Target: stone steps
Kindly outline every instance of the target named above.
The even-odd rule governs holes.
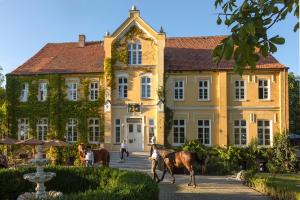
[[[150,172],[151,170],[151,164],[149,160],[148,159],[149,153],[147,152],[136,152],[130,153],[129,157],[126,157],[124,153],[125,158],[124,161],[120,162],[120,153],[118,152],[110,152],[111,157],[110,160],[110,167],[115,168],[123,169],[126,170],[135,171]]]

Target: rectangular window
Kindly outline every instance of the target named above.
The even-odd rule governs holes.
[[[88,139],[89,143],[99,143],[100,141],[100,122],[99,118],[92,118],[88,119],[88,126],[89,134]]]
[[[151,96],[151,81],[150,77],[145,77],[147,76],[141,78],[142,96],[142,98],[150,98]]]
[[[184,98],[184,81],[175,81],[174,84],[174,99],[177,100],[183,100]]]
[[[43,118],[39,119],[36,126],[37,126],[37,136],[38,140],[42,140],[43,141],[47,139],[48,127],[48,122],[47,118]]]
[[[142,47],[140,43],[132,43],[128,44],[128,64],[131,65],[137,65],[135,64],[139,65],[142,64]]]
[[[26,102],[28,100],[29,90],[29,85],[28,83],[24,83],[21,85],[21,89],[20,100],[22,102]]]
[[[121,98],[127,98],[128,87],[127,84],[127,78],[125,77],[119,77],[118,82],[118,97]]]
[[[25,140],[29,138],[29,120],[26,118],[22,118],[18,120],[18,140]]]
[[[257,121],[258,131],[258,145],[264,145],[268,146],[271,145],[271,121],[267,120],[259,120]]]
[[[198,120],[198,138],[199,142],[205,145],[210,145],[211,143],[211,129],[210,120]]]
[[[266,99],[270,99],[270,89],[269,80],[261,79],[259,80],[258,81],[258,87],[259,99],[263,99],[262,100]]]
[[[244,80],[239,80],[235,81],[235,99],[238,100],[244,100],[245,98],[245,85]]]
[[[173,144],[178,145],[183,144],[185,141],[185,120],[174,120],[173,127]]]
[[[68,118],[67,127],[67,141],[70,142],[75,142],[77,141],[78,133],[78,129],[77,131],[78,126],[78,122],[77,119],[70,118],[69,120]]]
[[[78,83],[76,82],[70,82],[67,84],[68,88],[68,100],[73,101],[77,101],[77,91]]]
[[[151,139],[155,134],[155,126],[154,119],[149,119],[149,142],[148,140],[149,144],[151,143]]]
[[[38,100],[41,101],[46,101],[47,97],[47,83],[45,82],[40,82],[38,88]]]
[[[237,145],[246,145],[247,143],[247,125],[246,120],[240,119],[242,120],[235,120],[234,123],[234,144]]]
[[[200,80],[199,83],[199,93],[198,100],[202,101],[206,101],[209,100],[209,80]]]
[[[90,100],[92,101],[96,101],[98,98],[99,89],[99,85],[97,81],[94,81],[90,83],[90,88],[89,86],[90,90]]]
[[[121,143],[121,120],[119,119],[115,119],[115,143],[117,144]]]

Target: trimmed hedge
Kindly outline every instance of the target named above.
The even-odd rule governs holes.
[[[132,172],[109,168],[100,168],[68,167],[56,166],[54,167],[46,167],[44,171],[51,171],[56,173],[56,177],[45,184],[47,189],[47,191],[52,190],[60,191],[64,193],[63,199],[69,200],[84,199],[107,200],[111,199],[116,200],[158,200],[159,189],[156,183],[146,174],[139,172]],[[0,170],[0,197],[4,200],[16,199],[21,193],[34,191],[35,184],[23,179],[23,174],[27,173],[34,172],[36,168],[34,168],[7,169]]]
[[[245,175],[245,180],[247,185],[262,193],[266,194],[272,197],[272,199],[281,200],[300,200],[300,190],[296,185],[300,182],[299,178],[297,182],[297,177],[298,175],[288,174],[290,175],[276,174],[265,174],[255,173],[252,171],[248,171]],[[284,176],[290,176],[294,178],[294,179],[290,180],[285,178]]]

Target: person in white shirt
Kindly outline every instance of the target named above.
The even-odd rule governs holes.
[[[152,145],[153,147],[153,152],[151,156],[152,163],[151,168],[152,174],[153,172],[153,176],[154,182],[155,180],[158,184],[160,181],[160,180],[157,174],[156,173],[156,169],[158,164],[159,154],[158,150],[156,149],[154,145]]]
[[[156,143],[156,139],[155,135],[153,135],[150,140],[151,149],[150,150],[150,158],[152,156],[153,150],[153,145],[157,144]]]
[[[126,153],[128,158],[129,154],[129,153],[127,149],[128,147],[126,143],[126,142],[125,138],[121,144],[120,155],[121,153],[120,158],[122,161],[124,158],[124,153]]]
[[[88,148],[88,150],[87,150],[85,158],[86,162],[86,167],[93,166],[94,162],[94,155],[92,150],[90,149],[92,148]]]

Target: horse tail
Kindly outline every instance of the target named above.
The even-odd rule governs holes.
[[[202,164],[203,162],[203,161],[198,155],[196,152],[191,152],[192,155],[194,159],[198,164]]]
[[[109,167],[110,159],[110,154],[107,150],[107,167]]]

